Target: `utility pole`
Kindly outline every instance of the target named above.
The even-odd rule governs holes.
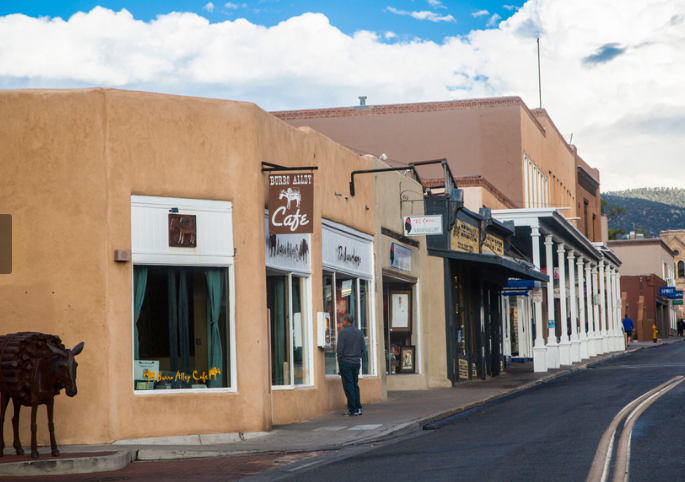
[[[539,87],[539,108],[542,109],[542,104],[541,87],[541,83],[540,62],[540,47],[539,36],[537,39],[537,45],[538,63],[538,67]]]

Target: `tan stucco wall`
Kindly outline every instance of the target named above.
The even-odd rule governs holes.
[[[648,275],[655,274],[663,279],[668,278],[668,271],[665,276],[663,267],[664,263],[669,267],[673,266],[674,260],[673,256],[666,250],[661,245],[658,241],[652,244],[633,243],[625,245],[631,241],[619,241],[615,242],[609,241],[607,245],[622,261],[620,272],[622,276]]]
[[[538,115],[533,119],[528,112],[521,109],[521,154],[518,163],[523,167],[523,155],[527,154],[533,161],[549,178],[550,207],[569,207],[572,209],[560,211],[567,217],[576,217],[576,174],[575,155],[550,121],[546,115]],[[522,199],[516,198],[511,200],[518,204]]]
[[[264,227],[265,177],[260,171],[262,160],[283,165],[317,165],[314,233],[312,239],[314,311],[321,311],[321,215],[367,233],[374,233],[374,210],[371,179],[359,179],[357,197],[335,200],[333,191],[346,192],[349,170],[369,168],[369,162],[314,132],[292,128],[250,103],[99,89],[57,91],[1,91],[0,100],[0,212],[13,215],[13,274],[0,276],[0,310],[3,314],[2,332],[39,331],[60,335],[68,347],[85,340],[85,351],[79,356],[78,396],[70,400],[63,394],[56,398],[56,429],[59,444],[93,443],[141,437],[269,430],[271,426],[266,308]],[[235,263],[237,393],[194,393],[134,395],[132,375],[132,263],[114,263],[113,250],[131,247],[131,194],[229,201],[233,202],[233,234],[236,250]],[[274,422],[303,419],[344,405],[339,379],[323,381],[323,353],[315,349],[315,388],[274,395]],[[366,379],[362,389],[366,401],[380,400],[380,379]],[[43,409],[39,411],[39,443],[47,443],[47,420]],[[30,438],[25,411],[20,430],[25,442]],[[5,424],[6,441],[11,430]]]
[[[446,361],[442,362],[445,368],[441,373],[441,358],[446,358],[444,311],[444,282],[441,258],[437,264],[432,263],[433,257],[428,256],[425,235],[410,238],[420,244],[417,248],[380,233],[382,227],[396,234],[404,235],[404,216],[420,216],[424,214],[423,190],[421,185],[399,172],[374,173],[374,188],[376,208],[376,283],[377,301],[376,308],[377,330],[379,337],[379,365],[382,369],[385,390],[413,390],[430,388],[430,378],[446,377]],[[413,311],[415,331],[418,316],[420,339],[417,356],[421,359],[420,369],[417,361],[417,374],[405,374],[385,375],[386,362],[384,358],[386,347],[386,340],[384,340],[382,287],[383,273],[400,281],[408,277],[416,280]],[[412,250],[411,273],[390,268],[390,245],[393,241]],[[390,166],[373,157],[374,169],[382,169]]]

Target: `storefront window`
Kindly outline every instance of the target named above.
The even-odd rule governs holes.
[[[283,386],[310,384],[309,362],[310,356],[309,323],[306,311],[306,278],[290,274],[268,273],[267,278],[267,306],[269,311],[271,338],[272,386]]]
[[[151,266],[135,265],[134,270],[134,386],[135,390],[224,388],[231,386],[230,347],[227,305],[228,281],[228,269],[172,266]]]
[[[331,338],[330,347],[325,349],[326,375],[337,375],[338,371],[336,356],[337,336],[343,328],[342,319],[345,314],[351,314],[354,318],[355,324],[364,334],[366,345],[366,350],[363,355],[361,373],[367,375],[371,374],[369,353],[370,347],[369,304],[368,281],[340,273],[324,274],[323,280],[325,312],[329,314],[331,321],[331,326],[335,327],[334,334]],[[331,289],[335,285],[335,290]]]
[[[386,348],[386,374],[410,374],[419,372],[417,365],[418,327],[415,320],[413,302],[414,284],[395,282],[389,278],[384,278],[383,286],[384,310],[384,329]]]

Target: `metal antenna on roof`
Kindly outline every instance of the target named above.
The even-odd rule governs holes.
[[[538,67],[539,87],[539,97],[540,107],[538,108],[542,109],[542,105],[541,86],[541,82],[540,61],[540,40],[538,36],[537,41],[537,45],[538,63]]]

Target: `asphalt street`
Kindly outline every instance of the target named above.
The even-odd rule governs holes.
[[[438,425],[435,430],[416,433],[400,441],[377,448],[358,448],[319,457],[305,466],[284,471],[274,470],[260,476],[261,480],[325,481],[348,480],[377,480],[524,481],[585,481],[587,477],[603,433],[621,409],[639,396],[676,376],[685,375],[685,344],[679,343],[621,356],[591,369],[540,386],[516,396],[459,415]],[[637,420],[633,429],[629,468],[631,481],[670,480],[685,480],[685,445],[684,418],[685,383],[681,383],[653,403]],[[608,469],[612,477],[613,460]]]

